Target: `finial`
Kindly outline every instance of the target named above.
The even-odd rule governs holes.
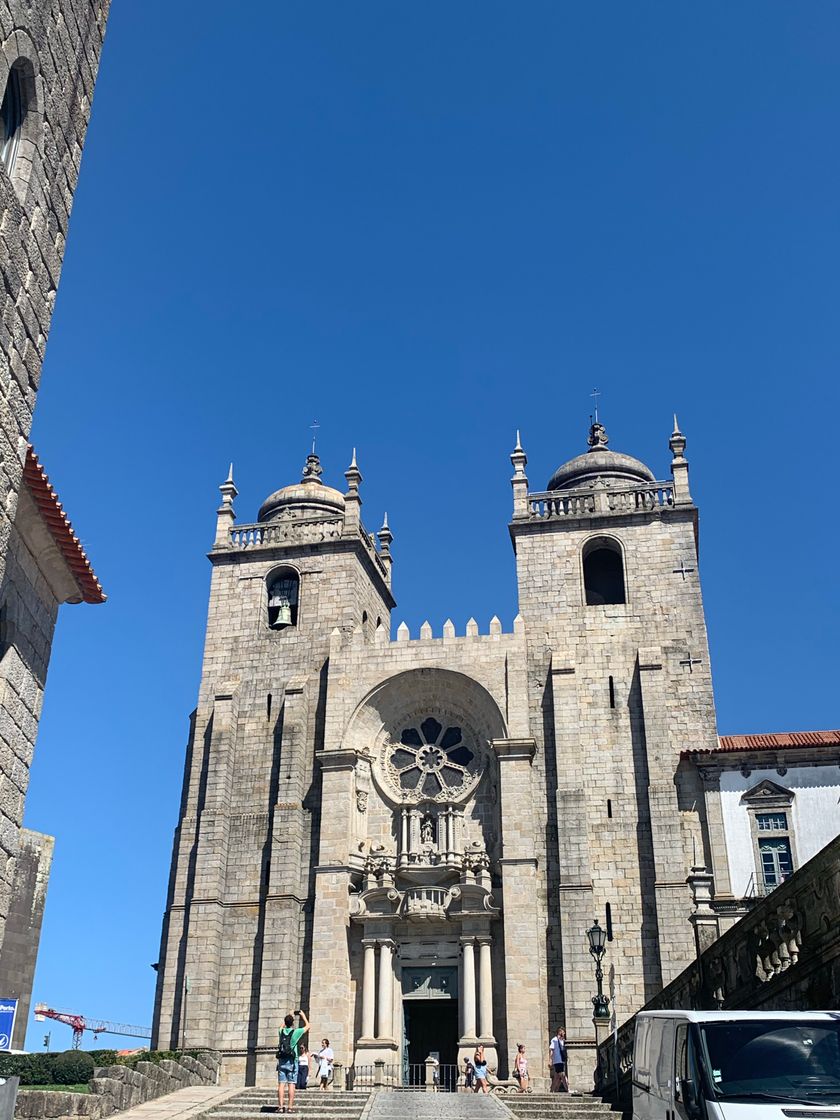
[[[609,440],[607,433],[603,425],[597,419],[597,414],[591,424],[587,441],[591,452],[607,447]]]
[[[237,497],[238,492],[233,479],[233,465],[231,462],[228,474],[225,480],[219,487],[222,497],[222,504],[224,508],[228,508],[232,506],[233,499]]]
[[[520,431],[521,430],[517,429],[516,434],[516,440],[515,451],[522,451],[521,439],[520,435]]]
[[[301,481],[307,483],[319,483],[322,473],[322,469],[318,455],[313,451],[308,456],[302,472],[302,476]]]
[[[359,484],[363,481],[363,477],[358,467],[356,459],[356,449],[353,448],[352,460],[350,465],[344,473],[348,486],[348,494],[353,494],[358,495]]]
[[[674,413],[674,427],[673,432],[669,440],[669,446],[672,452],[674,460],[682,461],[683,459],[687,441],[684,435],[679,428],[676,413]]]
[[[388,523],[387,511],[384,515],[382,526],[377,534],[382,553],[389,553],[391,544],[393,540],[393,536]]]
[[[598,399],[601,394],[600,390],[596,386],[590,395],[594,400],[594,421],[597,425],[599,421],[598,408]]]
[[[316,440],[318,431],[320,427],[319,421],[315,420],[310,426],[310,428],[313,432],[311,455],[315,455],[316,449]]]

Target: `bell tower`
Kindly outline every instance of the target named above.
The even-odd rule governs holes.
[[[698,513],[690,495],[685,439],[676,422],[670,439],[671,477],[662,481],[640,460],[610,449],[607,431],[596,418],[589,431],[588,450],[557,469],[544,492],[529,492],[525,454],[519,438],[512,454],[513,518],[509,527],[516,557],[520,609],[527,637],[530,702],[540,743],[536,763],[545,767],[546,892],[549,972],[565,978],[549,992],[551,1024],[564,1021],[571,1035],[592,1034],[591,970],[584,933],[596,916],[609,931],[609,959],[616,966],[611,999],[621,1022],[692,960],[691,894],[685,880],[705,849],[698,796],[687,784],[680,761],[682,752],[716,747],[716,726],[707,638],[698,568]]]
[[[354,452],[343,493],[323,483],[321,463],[313,448],[298,482],[280,489],[264,500],[255,523],[237,525],[234,504],[237,494],[232,468],[222,485],[213,546],[210,598],[198,705],[191,719],[180,819],[177,829],[159,962],[153,1042],[163,1048],[206,1046],[226,1051],[226,1069],[253,1084],[258,1060],[267,1064],[276,1046],[276,1028],[284,1013],[308,1002],[308,975],[302,965],[312,953],[312,868],[317,862],[321,780],[314,756],[323,747],[327,672],[332,634],[373,636],[390,630],[392,534],[385,520],[378,543],[361,522],[361,475]]]

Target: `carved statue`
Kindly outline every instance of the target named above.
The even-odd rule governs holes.
[[[421,842],[424,844],[434,844],[434,826],[431,817],[428,816],[423,819],[421,826]]]

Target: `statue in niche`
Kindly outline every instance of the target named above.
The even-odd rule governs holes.
[[[426,816],[421,823],[421,843],[424,845],[434,845],[434,825],[430,816]]]

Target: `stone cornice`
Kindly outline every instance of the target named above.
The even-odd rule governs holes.
[[[341,748],[320,752],[315,756],[323,772],[336,772],[353,770],[361,756],[357,751],[347,748]]]
[[[536,741],[532,738],[501,738],[491,740],[491,744],[500,761],[518,761],[525,760],[531,763],[536,753]]]

